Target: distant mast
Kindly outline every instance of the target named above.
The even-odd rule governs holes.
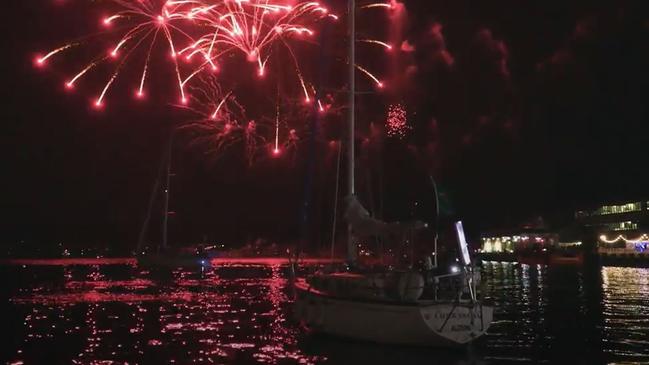
[[[354,158],[355,150],[354,142],[355,134],[355,43],[356,39],[355,32],[355,0],[349,0],[349,7],[348,11],[349,23],[349,53],[348,57],[349,87],[349,113],[347,149],[348,165],[348,195],[351,199],[355,194],[355,162]],[[347,245],[347,259],[350,263],[356,261],[357,257],[356,247],[354,243],[352,229],[350,224],[348,224]]]
[[[163,225],[162,230],[162,251],[166,251],[168,244],[168,231],[169,209],[170,180],[171,174],[172,145],[173,143],[173,130],[169,138],[167,154],[167,159],[165,183],[164,192]]]

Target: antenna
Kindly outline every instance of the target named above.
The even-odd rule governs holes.
[[[468,267],[471,263],[471,259],[468,248],[468,244],[466,240],[463,226],[462,221],[456,221],[455,224],[455,228],[458,240],[458,243],[461,255],[460,256],[463,265]]]

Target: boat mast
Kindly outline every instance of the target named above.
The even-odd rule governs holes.
[[[143,250],[145,247],[145,241],[146,235],[148,230],[154,204],[158,195],[161,181],[162,174],[164,170],[167,163],[167,158],[168,152],[164,150],[171,148],[166,146],[162,150],[160,162],[156,177],[151,192],[148,204],[146,215],[144,220],[139,234],[138,239],[136,250],[136,255],[144,254]]]
[[[155,201],[156,196],[159,190],[160,180],[160,175],[162,171],[164,164],[164,160],[162,159],[159,167],[157,176],[154,183],[149,200],[147,212],[144,220],[138,237],[138,241],[135,253],[138,255],[143,254],[144,244],[145,237],[147,232],[151,216],[153,205]]]
[[[355,150],[354,146],[355,132],[355,44],[356,40],[355,31],[355,0],[349,0],[348,4],[349,38],[348,73],[349,71],[349,113],[347,149],[348,165],[348,194],[351,199],[355,194],[355,167],[354,158]],[[350,224],[348,224],[347,247],[347,259],[350,263],[356,261],[357,255],[353,237],[352,229]]]
[[[167,156],[166,177],[164,195],[163,221],[162,234],[162,249],[164,252],[167,248],[168,242],[168,229],[169,207],[170,180],[171,172],[172,146],[173,140],[173,131],[169,138]]]
[[[435,207],[436,211],[435,216],[435,225],[434,230],[435,228],[434,245],[434,254],[433,267],[437,269],[438,263],[438,253],[439,219],[439,197],[437,185],[432,175],[430,175],[430,178],[434,192],[435,198]]]

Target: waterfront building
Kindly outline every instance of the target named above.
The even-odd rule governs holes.
[[[550,247],[558,246],[558,234],[542,229],[524,227],[519,229],[496,231],[486,232],[481,235],[481,247],[480,252],[485,253],[496,253],[513,254],[521,252],[538,251],[543,251]]]
[[[589,230],[595,236],[597,253],[606,255],[643,254],[649,255],[649,200],[637,200],[636,201],[612,203],[591,208],[575,211],[575,219],[578,225]]]

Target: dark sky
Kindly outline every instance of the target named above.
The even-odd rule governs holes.
[[[406,141],[386,144],[383,151],[386,174],[394,179],[406,159],[413,169],[432,173],[449,196],[455,215],[465,218],[473,230],[511,225],[540,214],[560,223],[575,207],[610,200],[646,197],[649,134],[647,92],[649,88],[649,3],[642,1],[407,1],[402,35],[395,35],[399,54],[393,63],[369,65],[386,67],[392,89],[380,98],[386,104],[397,101],[406,104],[413,129]],[[136,239],[170,125],[177,113],[167,106],[153,103],[136,104],[116,91],[111,100],[111,108],[96,113],[82,93],[68,94],[62,90],[60,69],[36,70],[31,62],[35,54],[83,33],[90,21],[82,17],[89,1],[11,1],[4,5],[3,35],[7,41],[3,61],[1,158],[2,217],[0,241],[12,242],[21,238],[50,244],[59,241],[105,243],[129,247]],[[297,238],[305,231],[301,223],[302,203],[309,199],[312,230],[328,230],[335,160],[333,150],[304,139],[295,160],[267,161],[250,169],[240,157],[213,164],[204,163],[201,154],[180,148],[175,159],[173,240],[186,242],[200,240],[202,236],[236,242],[261,234],[281,239]],[[407,184],[392,184],[391,190],[408,190]],[[328,49],[345,44],[325,40]],[[360,25],[375,24],[370,20],[360,20]],[[361,114],[371,108],[361,105]],[[400,200],[397,192],[389,200]]]

